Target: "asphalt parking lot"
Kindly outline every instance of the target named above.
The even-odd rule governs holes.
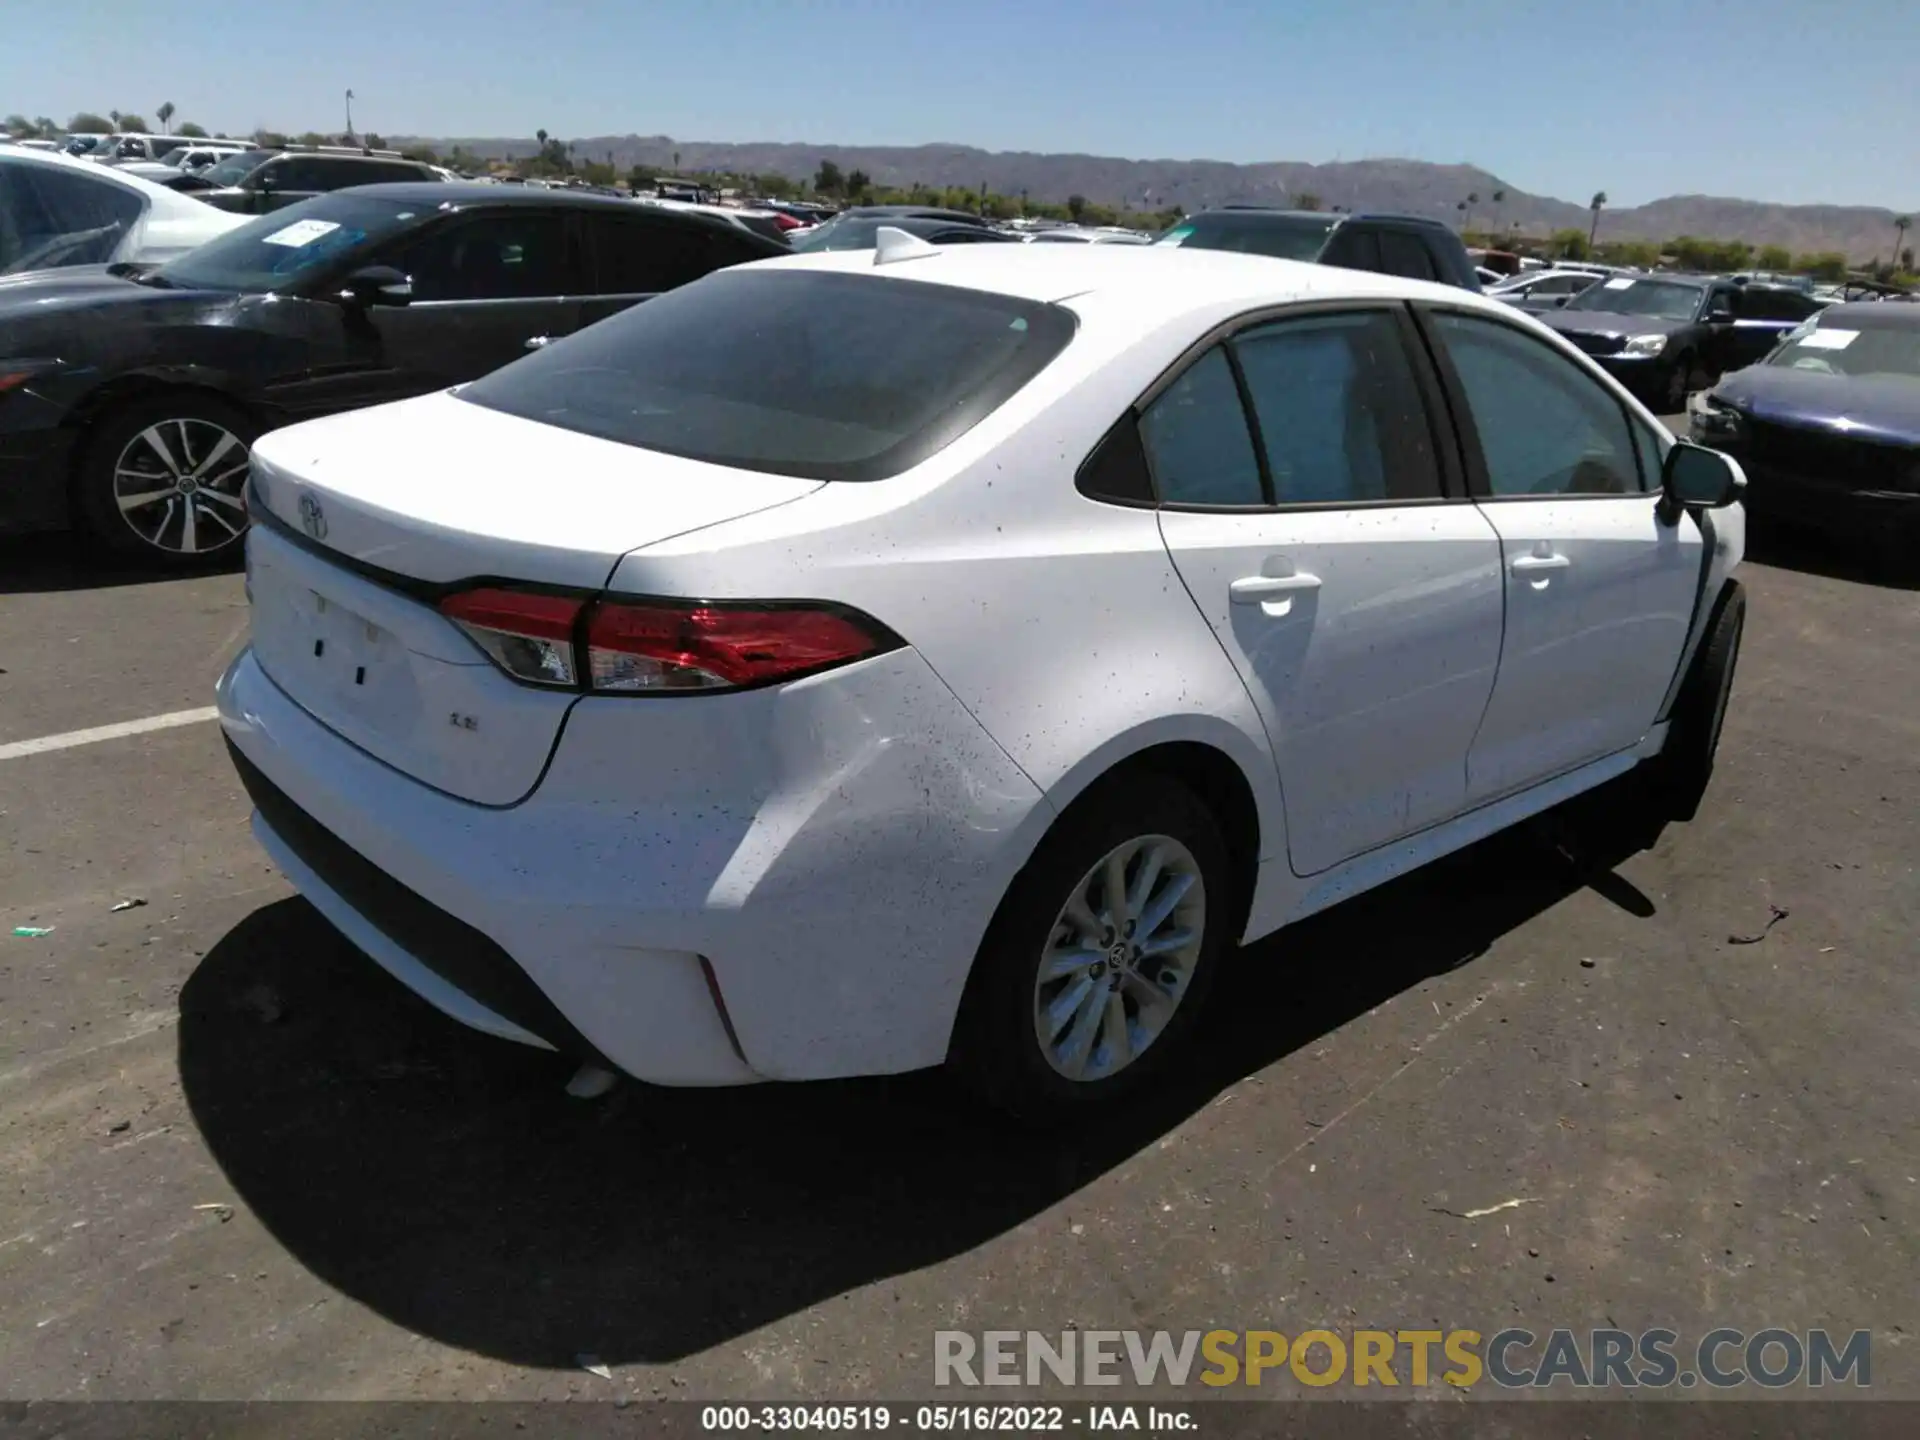
[[[594,1103],[566,1099],[560,1062],[459,1030],[365,963],[269,869],[211,722],[24,754],[18,742],[204,706],[245,631],[240,575],[161,579],[110,572],[63,544],[0,545],[0,1294],[0,1398],[907,1397],[929,1393],[935,1329],[1622,1326],[1872,1329],[1875,1391],[1920,1397],[1913,1336],[1920,1283],[1920,966],[1920,589],[1862,581],[1841,549],[1775,537],[1746,568],[1751,618],[1717,779],[1701,816],[1635,849],[1619,791],[1331,912],[1242,956],[1217,999],[1205,1071],[1138,1112],[1091,1131],[1026,1137],[966,1109],[936,1077],[711,1093],[624,1088]]]

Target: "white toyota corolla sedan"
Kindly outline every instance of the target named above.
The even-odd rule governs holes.
[[[930,247],[896,231],[875,248],[729,269],[585,330],[464,388],[275,431],[253,451],[250,644],[219,683],[219,706],[263,846],[317,909],[379,964],[457,1021],[656,1084],[715,1085],[894,1072],[948,1063],[1001,1105],[1040,1115],[1111,1102],[1187,1052],[1214,972],[1232,949],[1647,763],[1676,814],[1690,816],[1709,777],[1742,633],[1740,470],[1715,452],[1679,443],[1589,360],[1511,306],[1434,284],[1237,254],[1113,246]]]

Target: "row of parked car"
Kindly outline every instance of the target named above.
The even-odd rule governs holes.
[[[198,563],[238,545],[245,449],[256,434],[294,419],[460,384],[625,306],[736,263],[788,254],[872,249],[884,229],[939,247],[997,244],[1142,245],[1146,238],[1119,229],[1007,227],[961,211],[909,206],[853,207],[830,215],[791,206],[742,209],[656,195],[643,202],[566,187],[450,184],[435,168],[379,153],[244,150],[203,170],[214,205],[142,179],[131,164],[96,166],[66,157],[0,147],[0,276],[0,350],[10,365],[0,390],[0,532],[81,524],[110,546],[167,562]],[[1770,277],[1640,274],[1567,266],[1511,277],[1487,292],[1539,317],[1660,413],[1677,414],[1722,379],[1772,357],[1805,377],[1814,359],[1784,343],[1827,310],[1807,286]],[[1480,290],[1480,273],[1448,226],[1411,217],[1234,207],[1195,214],[1152,242],[1162,247],[1229,251],[1306,261]],[[1901,386],[1877,385],[1873,425],[1862,424],[1843,353],[1826,349],[1821,399],[1845,425],[1825,427],[1830,446],[1900,445]],[[1873,328],[1895,334],[1920,307],[1887,305]],[[1728,439],[1726,425],[1700,425],[1702,439]],[[1856,352],[1885,363],[1884,346]]]
[[[250,218],[176,256],[28,271],[0,281],[0,498],[12,523],[83,523],[120,550],[186,565],[248,545],[249,643],[218,684],[221,724],[265,849],[325,918],[426,1001],[479,1030],[658,1083],[709,1085],[896,1072],[944,1063],[1003,1108],[1063,1119],[1122,1103],[1200,1053],[1209,985],[1232,949],[1641,767],[1654,818],[1690,817],[1708,785],[1743,633],[1741,469],[1709,448],[1676,442],[1606,369],[1480,289],[1455,235],[1415,219],[1234,210],[1198,215],[1152,244],[1019,242],[948,215],[843,213],[790,243],[691,206],[533,187],[416,181],[341,189]],[[1812,359],[1882,354],[1825,315],[1793,345]]]

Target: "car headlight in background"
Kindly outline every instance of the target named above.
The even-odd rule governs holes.
[[[1654,357],[1662,353],[1667,343],[1667,336],[1662,333],[1629,337],[1622,352],[1628,356],[1644,357]]]

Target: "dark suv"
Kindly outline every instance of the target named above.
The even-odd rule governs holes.
[[[1476,292],[1482,288],[1460,236],[1439,222],[1411,216],[1376,214],[1338,214],[1247,206],[1230,206],[1189,216],[1155,243],[1268,255],[1277,258],[1313,262],[1438,282]]]
[[[1615,275],[1587,289],[1560,309],[1540,314],[1542,319],[1662,413],[1676,414],[1684,410],[1691,392],[1713,385],[1722,375],[1761,361],[1785,335],[1822,309],[1819,301],[1796,288],[1715,277],[1661,273],[1648,275]]]
[[[403,158],[396,153],[346,150],[281,150],[261,149],[242,152],[174,186],[219,209],[242,214],[267,213],[325,193],[363,185],[441,181],[441,175],[429,165]]]

